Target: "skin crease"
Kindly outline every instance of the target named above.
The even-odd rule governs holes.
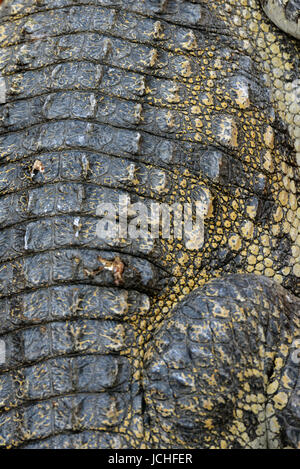
[[[0,29],[2,89],[0,151],[0,223],[0,296],[1,338],[7,345],[7,363],[0,365],[0,443],[1,447],[105,448],[299,448],[299,299],[299,210],[296,187],[299,179],[297,164],[300,160],[298,80],[299,44],[271,23],[256,0],[177,2],[159,1],[22,1],[4,2]],[[189,250],[183,240],[149,239],[103,243],[95,234],[97,203],[117,201],[120,194],[130,194],[133,202],[162,202],[170,204],[206,200],[203,246]]]

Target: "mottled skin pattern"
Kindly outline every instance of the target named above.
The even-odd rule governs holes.
[[[6,345],[6,362],[0,366],[0,447],[10,448],[300,448],[299,311],[300,241],[297,190],[300,154],[298,66],[300,46],[268,20],[257,0],[12,0],[1,7],[0,108],[0,338]],[[190,251],[181,241],[141,239],[106,242],[96,237],[96,208],[100,201],[117,201],[119,195],[129,193],[132,201],[189,202],[205,197],[208,202],[203,248]],[[111,263],[121,262],[124,267],[121,285],[111,271],[100,268],[99,256]]]
[[[300,40],[300,0],[261,0],[262,6],[267,16],[281,29],[287,33]]]

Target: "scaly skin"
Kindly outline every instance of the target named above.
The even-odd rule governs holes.
[[[298,74],[299,48],[295,40],[278,30],[266,17],[257,0],[196,1],[166,0],[13,0],[2,5],[0,76],[1,117],[0,138],[0,332],[7,349],[6,363],[0,366],[0,447],[101,448],[300,448],[299,385],[299,280],[300,218],[296,189],[299,178],[297,164],[300,160]],[[203,247],[191,251],[181,241],[144,239],[106,242],[96,237],[97,207],[100,202],[117,202],[120,194],[130,194],[132,202],[186,203],[204,197],[208,202]],[[124,267],[121,285],[110,270],[102,268],[106,260]]]
[[[296,38],[300,40],[300,4],[299,0],[261,0],[262,6],[267,16],[282,30]]]

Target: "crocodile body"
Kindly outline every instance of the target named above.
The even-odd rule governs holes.
[[[298,44],[269,21],[257,0],[12,0],[1,7],[0,112],[0,339],[5,345],[5,362],[0,365],[0,447],[10,448],[300,448],[300,336],[299,311],[300,243],[297,189],[300,162]],[[207,207],[201,248],[192,249],[179,240],[158,238],[106,240],[97,237],[97,207],[100,202],[117,203],[119,195],[130,195],[131,202],[182,204],[205,198]]]

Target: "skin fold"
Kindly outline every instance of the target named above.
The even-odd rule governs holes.
[[[0,12],[0,339],[5,346],[5,361],[0,366],[0,448],[202,448],[217,449],[300,448],[299,309],[300,246],[298,193],[300,153],[299,44],[297,40],[297,1],[274,1],[283,12],[282,31],[268,19],[271,2],[254,0],[4,0]],[[98,203],[115,203],[126,194],[133,203],[184,204],[205,201],[204,233],[186,243],[182,240],[146,237],[108,240],[97,237]]]

